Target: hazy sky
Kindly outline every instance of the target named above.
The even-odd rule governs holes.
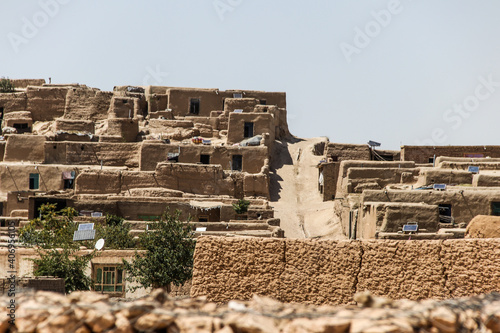
[[[0,6],[0,75],[12,78],[52,78],[53,83],[80,83],[110,91],[116,85],[140,85],[144,84],[229,89],[249,89],[287,92],[289,130],[298,137],[328,136],[332,142],[365,143],[369,140],[379,141],[385,149],[398,149],[400,145],[499,144],[500,100],[500,1],[496,0],[395,0],[373,1],[322,0],[312,1],[284,0],[164,0],[160,1],[98,0],[24,0],[3,2]]]

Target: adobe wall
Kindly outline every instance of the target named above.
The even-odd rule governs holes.
[[[332,162],[328,163],[322,163],[320,167],[320,172],[323,171],[323,191],[322,195],[323,197],[323,201],[334,200],[337,188],[337,187],[340,164],[339,162]]]
[[[347,170],[347,176],[342,179],[342,187],[337,189],[342,193],[360,193],[367,188],[374,189],[381,189],[390,184],[408,183],[412,183],[416,182],[419,173],[419,169],[413,168],[374,168],[366,167],[360,168],[356,167],[352,167]]]
[[[45,158],[44,146],[45,144],[45,136],[37,135],[8,135],[3,160],[6,161],[19,162],[23,161],[38,162],[44,162]]]
[[[422,168],[419,181],[419,185],[440,184],[463,184],[472,185],[473,179],[473,174],[469,172],[461,170],[444,169],[434,168],[432,169]]]
[[[107,115],[113,95],[113,92],[104,92],[96,89],[82,88],[77,89],[75,88],[69,90],[66,97],[66,103],[65,107],[64,118],[75,120],[90,120],[94,121],[107,119]]]
[[[228,144],[234,143],[238,143],[245,139],[244,134],[244,126],[245,122],[249,122],[253,123],[253,136],[257,135],[261,135],[265,133],[269,133],[270,137],[270,141],[274,141],[275,137],[275,122],[274,116],[268,113],[235,113],[233,112],[229,114],[229,121],[227,139]]]
[[[22,88],[20,89],[26,88],[29,86],[41,86],[46,83],[45,79],[10,79],[15,88]]]
[[[223,96],[216,93],[216,89],[202,89],[180,88],[172,88],[167,90],[168,100],[168,108],[171,109],[175,116],[187,116],[194,115],[189,113],[190,101],[191,98],[200,99],[200,107],[198,116],[202,116],[206,117],[210,116],[210,112],[216,110],[223,110]]]
[[[70,142],[66,141],[58,142],[51,141],[45,143],[44,152],[45,163],[50,164],[92,165],[100,165],[102,160],[104,166],[137,168],[139,166],[140,150],[140,143],[119,143],[101,142],[97,143],[91,142]]]
[[[27,97],[25,91],[20,93],[0,93],[0,108],[3,108],[5,113],[16,111],[21,111],[27,109]]]
[[[374,294],[395,299],[405,298],[415,300],[430,298],[439,299],[468,296],[500,290],[500,239],[481,239],[433,241],[390,241],[386,240],[352,241],[239,238],[199,237],[195,252],[191,296],[206,296],[210,301],[223,302],[233,299],[249,299],[255,294],[273,297],[281,301],[320,304],[344,304],[353,302],[354,293],[368,290]]]
[[[214,146],[216,145],[172,145],[161,143],[157,141],[143,141],[140,147],[140,170],[145,171],[154,171],[158,163],[167,161],[168,153],[179,153],[180,147],[179,163],[200,163],[200,155],[210,155],[210,164],[220,164],[224,170],[230,170],[230,164],[233,155],[242,155],[242,171],[250,173],[260,173],[268,156],[268,148],[264,146],[250,147]]]
[[[328,143],[328,144],[325,150],[325,156],[334,160],[332,161],[357,160],[371,160],[371,153],[369,145],[344,144],[340,143]]]
[[[60,118],[55,121],[55,132],[59,131],[75,133],[75,132],[84,133],[88,133],[95,134],[95,125],[93,121],[77,120],[72,120]]]
[[[265,101],[265,105],[275,105],[281,108],[286,109],[286,92],[273,92],[257,91],[245,90],[241,91],[231,90],[227,90],[223,93],[229,94],[231,95],[227,97],[232,97],[232,93],[234,92],[236,93],[241,92],[243,93],[243,97],[248,98],[253,98],[258,99],[261,103]]]
[[[108,127],[107,130],[107,135],[115,136],[119,136],[123,142],[133,142],[137,141],[137,136],[139,132],[139,127],[137,118],[133,119],[125,118],[116,118],[114,119],[108,119],[107,122]]]
[[[401,161],[414,161],[417,163],[429,163],[430,158],[442,156],[453,157],[463,157],[478,158],[483,157],[500,158],[500,146],[405,146],[407,145],[401,147]]]
[[[500,190],[480,190],[482,189],[473,190],[468,188],[472,190],[462,191],[459,189],[448,189],[444,191],[428,190],[389,190],[385,191],[379,190],[365,190],[362,195],[362,202],[375,202],[424,203],[429,205],[452,204],[451,213],[456,223],[467,223],[477,215],[492,215],[491,206],[491,202],[500,202]]]
[[[58,190],[63,190],[64,186],[64,182],[62,176],[62,172],[69,171],[74,171],[78,174],[78,169],[73,166],[55,165],[36,165],[36,170],[34,164],[2,164],[0,167],[0,193],[6,193],[10,191],[29,191],[29,175],[39,173],[39,190],[43,191]]]
[[[64,116],[66,102],[66,98],[69,88],[65,87],[28,87],[26,91],[27,99],[27,108],[25,109],[32,113],[33,121],[51,121],[58,117]]]
[[[241,109],[244,113],[253,112],[256,105],[259,104],[259,100],[254,98],[226,98],[224,102],[224,111],[232,112],[237,109]]]
[[[375,238],[377,232],[396,232],[401,231],[403,226],[409,222],[419,221],[419,229],[424,229],[428,232],[437,232],[439,217],[438,205],[429,205],[421,203],[403,203],[381,202],[369,203],[371,202],[363,202],[364,208],[359,212],[358,221],[356,224],[356,239],[371,239]],[[343,223],[344,229],[348,235],[349,228],[348,223]],[[355,226],[351,226],[352,231]]]
[[[86,170],[79,175],[75,181],[75,194],[104,194],[111,193],[118,194],[122,192],[127,192],[131,189],[136,188],[149,188],[158,187],[182,191],[188,193],[207,195],[225,195],[236,196],[237,191],[237,187],[242,188],[242,183],[239,187],[234,177],[229,177],[225,174],[220,166],[214,165],[199,165],[191,164],[164,163],[159,164],[155,172],[147,172],[141,171],[135,172],[115,170]]]

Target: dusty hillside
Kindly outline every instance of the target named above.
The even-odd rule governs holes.
[[[275,217],[281,218],[281,228],[285,230],[285,238],[299,238],[322,237],[337,239],[345,239],[338,221],[333,220],[333,201],[323,202],[318,189],[318,170],[316,166],[323,156],[314,156],[312,149],[315,143],[327,140],[325,138],[314,138],[310,139],[295,139],[290,142],[276,141],[271,162],[271,204],[275,210]]]

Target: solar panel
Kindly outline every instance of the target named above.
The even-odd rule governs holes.
[[[373,147],[377,147],[381,146],[381,143],[370,140],[368,141],[368,145]]]
[[[196,231],[201,232],[205,231],[208,229],[205,227],[198,227],[197,226]]]
[[[101,212],[95,212],[91,213],[91,216],[94,217],[102,217],[103,215],[103,213]]]
[[[405,224],[407,225],[403,225],[403,232],[416,232],[418,229],[418,225],[416,224]]]
[[[86,230],[92,230],[94,227],[94,223],[81,223],[83,224],[79,224],[78,229],[79,231]]]
[[[434,190],[446,190],[446,184],[434,184],[433,187]]]
[[[95,234],[96,230],[78,230],[74,232],[73,241],[94,240],[93,239],[95,238]]]
[[[477,166],[469,166],[468,168],[468,172],[474,173],[478,174],[479,172],[479,167]]]

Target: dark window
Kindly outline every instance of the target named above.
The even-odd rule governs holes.
[[[233,98],[243,98],[243,97],[242,93],[233,93]]]
[[[262,105],[267,105],[267,101],[265,99],[261,99],[259,103]]]
[[[428,163],[434,163],[434,159],[432,156],[430,159],[429,157]]]
[[[0,107],[0,119],[3,119],[4,107]]]
[[[246,138],[253,137],[253,130],[254,124],[251,122],[245,122],[244,125],[244,137]]]
[[[450,204],[440,204],[438,205],[439,211],[439,215],[441,224],[442,223],[449,223],[453,222],[452,219],[452,205]]]
[[[13,127],[16,128],[17,132],[21,134],[22,133],[29,132],[30,130],[27,123],[20,123],[16,124],[13,124]]]
[[[39,174],[37,173],[30,173],[29,178],[29,189],[39,189]]]
[[[196,99],[192,98],[191,100],[190,98],[190,104],[189,113],[192,114],[199,114],[200,108],[200,99]]]
[[[210,164],[210,155],[206,155],[202,154],[201,156],[200,154],[200,162],[203,164]]]
[[[208,222],[209,217],[207,216],[209,215],[200,215],[198,219],[199,222]]]
[[[232,170],[235,171],[241,171],[242,169],[242,155],[233,155],[232,158]]]
[[[500,202],[492,202],[491,205],[491,215],[498,216],[500,216]]]
[[[64,189],[73,189],[74,185],[74,179],[64,179]]]
[[[331,158],[333,162],[337,162],[338,160],[338,156],[332,155]]]

